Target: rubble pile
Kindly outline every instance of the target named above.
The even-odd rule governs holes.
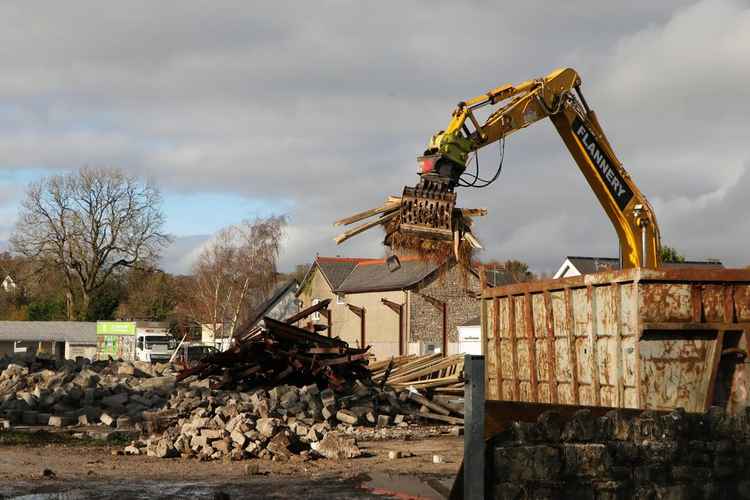
[[[315,383],[322,387],[343,388],[348,382],[358,379],[365,380],[370,378],[367,362],[369,348],[352,348],[344,341],[338,338],[330,338],[266,317],[265,328],[257,328],[238,338],[232,348],[226,351],[207,356],[197,366],[183,370],[178,376],[178,381],[194,376],[202,379],[211,376],[218,376],[212,387],[217,388],[236,388],[244,391],[281,384],[292,384],[298,386]]]
[[[91,362],[85,359],[58,361],[26,355],[15,355],[10,357],[0,358],[0,416],[3,428],[13,425],[48,425],[57,427],[101,423],[107,426],[122,428],[131,428],[151,412],[163,409],[175,385],[175,371],[170,364],[153,364],[142,362],[117,362],[107,361]]]
[[[425,357],[394,359],[372,371],[368,365],[368,348],[350,348],[346,342],[292,326],[293,317],[282,323],[265,317],[265,328],[252,330],[236,339],[232,349],[208,356],[192,367],[176,371],[172,365],[116,361],[91,362],[80,357],[75,361],[56,361],[24,356],[0,359],[0,428],[18,425],[85,426],[93,424],[141,433],[142,438],[131,443],[123,452],[167,458],[177,456],[192,457],[204,460],[258,458],[281,460],[320,456],[335,459],[353,458],[360,455],[356,437],[371,439],[393,437],[395,430],[409,431],[410,424],[438,423],[444,427],[424,432],[443,433],[463,425],[462,408],[449,394],[423,395],[409,383],[431,391],[444,388],[445,380],[455,384],[456,361]],[[401,384],[394,387],[387,384],[390,375]]]
[[[205,460],[259,458],[282,460],[320,456],[333,459],[354,458],[360,454],[356,438],[377,439],[379,433],[392,438],[394,428],[408,428],[409,424],[422,421],[425,398],[417,393],[405,391],[398,393],[388,387],[382,388],[356,380],[346,391],[336,392],[331,388],[321,389],[315,384],[299,387],[284,385],[249,392],[216,390],[210,388],[210,381],[205,379],[179,385],[168,402],[166,409],[180,416],[163,432],[135,442],[123,450],[126,454],[142,454],[165,458],[180,456]],[[449,432],[447,427],[430,429],[434,433]],[[461,419],[444,416],[455,424],[463,423]],[[443,406],[427,401],[434,407],[450,412]]]

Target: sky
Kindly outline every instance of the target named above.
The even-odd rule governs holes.
[[[692,259],[717,258],[731,266],[749,266],[750,193],[750,2],[735,0],[601,2],[593,0],[513,3],[478,1],[349,2],[133,1],[116,3],[91,1],[39,2],[4,0],[0,6],[0,241],[9,239],[27,183],[43,176],[75,170],[83,166],[115,166],[155,182],[163,192],[168,231],[175,241],[164,253],[161,266],[172,272],[188,273],[194,257],[219,228],[250,218],[284,213],[290,219],[280,267],[286,271],[319,255],[382,257],[381,235],[374,230],[336,247],[333,220],[373,207],[416,181],[416,161],[433,133],[446,127],[455,104],[499,85],[543,76],[558,67],[573,67],[582,75],[584,92],[621,161],[655,208],[663,240]],[[552,272],[567,255],[617,256],[615,231],[550,123],[544,120],[507,139],[503,173],[491,188],[460,191],[459,206],[488,208],[490,214],[477,222],[475,232],[485,247],[481,259],[524,259],[538,272]],[[498,162],[497,147],[486,147],[479,158],[488,176]]]

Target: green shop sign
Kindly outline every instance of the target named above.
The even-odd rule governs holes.
[[[97,324],[96,331],[97,335],[135,335],[136,331],[136,322],[115,322],[99,321]]]

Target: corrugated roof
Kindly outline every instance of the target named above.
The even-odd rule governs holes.
[[[96,344],[96,322],[55,321],[0,321],[0,340],[7,341],[64,341],[75,343]]]
[[[433,263],[411,257],[401,259],[401,268],[391,273],[383,259],[361,260],[335,291],[339,293],[356,293],[374,291],[398,290],[410,287],[420,282],[436,270],[438,266]]]
[[[619,259],[615,258],[594,257],[572,256],[566,258],[583,274],[588,274],[615,269],[619,269]],[[724,268],[723,264],[719,261],[711,260],[713,261],[690,261],[678,262],[668,262],[662,263],[663,267],[672,268],[695,268],[718,269]]]

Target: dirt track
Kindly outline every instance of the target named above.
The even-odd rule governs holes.
[[[298,460],[283,463],[264,460],[250,460],[238,462],[202,462],[192,459],[160,459],[142,456],[113,456],[112,451],[122,447],[46,445],[36,447],[20,446],[0,446],[0,498],[36,493],[32,498],[214,498],[219,491],[226,493],[232,498],[371,498],[398,492],[401,498],[437,498],[449,487],[462,459],[463,439],[455,437],[440,437],[416,441],[395,441],[361,442],[360,447],[367,456],[340,462],[325,459],[304,461]],[[411,453],[415,456],[389,460],[388,451]],[[249,464],[258,464],[259,474],[248,475],[245,467]],[[433,464],[433,454],[441,455],[446,463]],[[54,479],[42,478],[44,469],[53,471]]]

